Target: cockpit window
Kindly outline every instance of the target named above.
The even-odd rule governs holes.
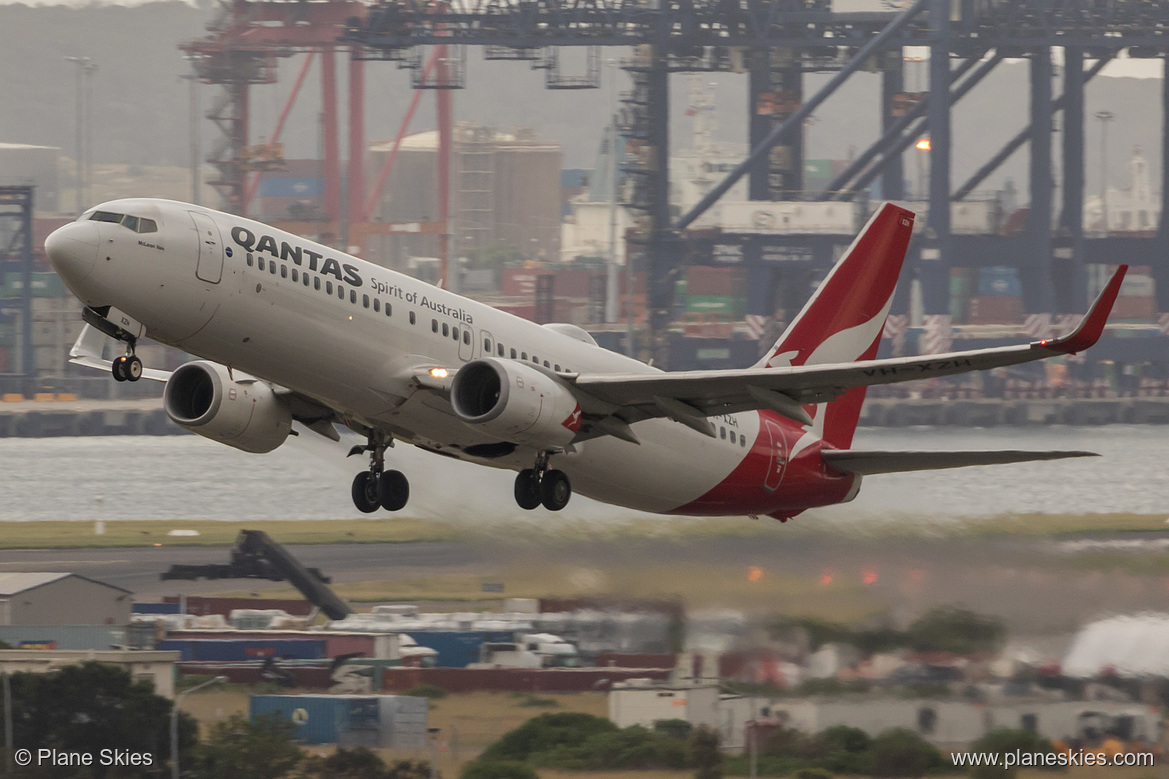
[[[118,223],[137,233],[148,233],[157,232],[157,222],[153,220],[134,216],[102,211],[95,211],[89,216],[89,220],[111,223]]]

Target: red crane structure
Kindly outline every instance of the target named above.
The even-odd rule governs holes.
[[[224,88],[206,115],[222,133],[207,159],[219,174],[207,183],[219,191],[226,211],[246,216],[258,187],[261,171],[279,168],[283,158],[280,135],[314,60],[319,59],[322,94],[325,220],[281,223],[281,227],[294,233],[319,235],[322,242],[348,246],[361,253],[370,235],[400,233],[439,235],[443,283],[447,278],[449,246],[449,180],[451,145],[451,101],[445,46],[435,46],[415,89],[436,88],[439,144],[439,221],[400,225],[372,220],[376,204],[420,98],[417,91],[405,114],[396,139],[371,192],[365,190],[364,58],[361,44],[339,44],[338,37],[349,28],[362,23],[367,6],[355,0],[225,0],[217,17],[207,26],[208,34],[180,45],[200,82]],[[303,55],[303,60],[285,104],[266,142],[252,146],[248,96],[253,85],[273,84],[277,79],[277,58]],[[347,208],[343,210],[337,71],[337,52],[348,53],[348,137]]]

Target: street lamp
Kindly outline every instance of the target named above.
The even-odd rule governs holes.
[[[1101,139],[1101,203],[1103,231],[1106,235],[1108,231],[1107,186],[1107,133],[1108,123],[1115,118],[1113,112],[1106,110],[1096,111],[1094,115],[1100,122],[1102,130]]]
[[[925,180],[924,167],[922,162],[923,158],[927,157],[931,149],[931,143],[929,138],[925,137],[917,141],[914,146],[921,154],[916,156],[916,162],[919,194],[928,200],[928,195],[925,191]]]
[[[179,752],[178,725],[178,716],[182,700],[188,695],[198,690],[211,685],[228,681],[227,676],[216,676],[177,695],[171,712],[170,729],[171,761],[171,767],[172,779],[180,779]]]

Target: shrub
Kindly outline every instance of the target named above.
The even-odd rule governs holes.
[[[692,729],[692,725],[689,721],[681,719],[667,719],[665,720],[659,720],[653,723],[653,731],[662,735],[684,741],[688,739]]]
[[[695,779],[722,779],[722,755],[719,748],[719,733],[705,726],[701,726],[692,732],[689,741],[690,762],[695,771]]]
[[[896,728],[884,731],[873,740],[870,747],[871,761],[871,775],[875,777],[921,777],[927,773],[944,767],[945,763],[937,749],[913,732],[905,729]]]
[[[538,775],[531,767],[520,761],[492,761],[484,762],[480,760],[469,764],[465,767],[461,775],[461,779],[538,779]]]
[[[971,744],[969,750],[976,753],[980,752],[1002,754],[1018,750],[1025,754],[1053,752],[1052,743],[1037,734],[1027,730],[998,729],[988,733]],[[1018,767],[1013,767],[1009,770],[995,766],[977,766],[970,771],[971,779],[1012,779],[1018,775]]]
[[[424,683],[416,686],[401,693],[406,696],[421,697],[432,699],[440,699],[445,697],[450,693],[446,689],[436,685],[428,683]]]
[[[483,752],[481,760],[485,762],[506,761],[524,761],[537,753],[549,752],[561,747],[581,746],[590,736],[600,733],[617,732],[617,726],[607,719],[582,713],[565,712],[544,714],[534,718],[517,728],[507,733]]]

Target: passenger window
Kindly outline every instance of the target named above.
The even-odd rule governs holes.
[[[515,359],[517,358],[517,353],[516,349],[512,348],[511,350],[510,348],[510,358],[514,360]]]
[[[362,302],[363,308],[370,309],[370,299],[367,294],[363,294],[362,298]]]
[[[380,300],[374,297],[373,304],[373,309],[375,313],[380,312]],[[388,309],[387,312],[388,314]]]
[[[501,344],[497,344],[497,354],[499,357],[503,357],[505,353],[505,347]]]
[[[277,272],[277,267],[275,261],[270,261],[268,267],[269,267],[269,271],[271,275],[275,275]]]
[[[442,335],[445,337],[449,336],[449,328],[448,324],[444,323],[442,325]]]
[[[554,365],[554,369],[557,373],[561,372],[561,367],[558,363]]]
[[[521,359],[525,361],[529,358],[526,352],[521,352]],[[514,356],[514,351],[513,353],[513,358]]]
[[[433,333],[437,333],[439,329],[437,320],[432,319],[432,331]]]
[[[416,317],[415,312],[411,311],[409,314],[409,323],[412,325],[416,324]],[[387,311],[389,311],[389,307],[387,307]]]
[[[138,225],[138,233],[152,233],[157,231],[157,225],[155,221],[150,219],[140,218]]]
[[[254,264],[254,258],[251,253],[247,253],[246,258],[246,263],[248,267],[252,267]]]
[[[138,232],[138,225],[139,221],[138,217],[130,215],[126,215],[122,221],[122,225],[135,232]]]
[[[93,221],[112,223],[120,223],[122,220],[124,215],[110,212],[97,211],[89,218]]]
[[[727,436],[727,432],[725,427],[720,427],[720,439],[726,440]]]
[[[333,293],[333,285],[331,281],[326,281],[326,293],[331,296]]]
[[[265,268],[265,262],[263,257],[259,257],[257,260],[258,269],[262,272]]]
[[[321,281],[319,277],[314,277],[313,282],[314,289],[318,291],[321,289]]]
[[[533,354],[532,358],[532,362],[535,364],[539,364],[539,357]]]
[[[337,284],[337,290],[338,298],[344,301],[345,295],[345,289],[341,284]]]
[[[310,275],[306,272],[302,274],[302,279],[304,286],[309,287],[310,285]]]
[[[468,346],[471,342],[469,330],[463,330],[463,343]]]
[[[744,448],[746,447],[747,443],[745,436],[740,436],[740,445],[743,449]]]
[[[550,366],[549,361],[545,360],[543,361],[543,365],[545,368],[549,368]]]
[[[490,340],[484,337],[483,344],[483,349],[485,353],[490,353],[491,347]]]
[[[280,275],[283,279],[288,277],[288,270],[287,266],[281,265],[280,268]]]
[[[457,342],[459,339],[459,329],[456,327],[452,327],[452,339]]]
[[[292,268],[291,273],[291,278],[293,282],[298,282],[299,278],[298,270],[296,268]]]
[[[729,441],[733,444],[737,442],[736,437],[736,433],[732,430],[729,434]]]
[[[351,304],[357,304],[357,296],[355,290],[350,290],[350,300]]]
[[[385,307],[385,314],[387,317],[391,316],[392,310],[391,304],[386,302]]]

